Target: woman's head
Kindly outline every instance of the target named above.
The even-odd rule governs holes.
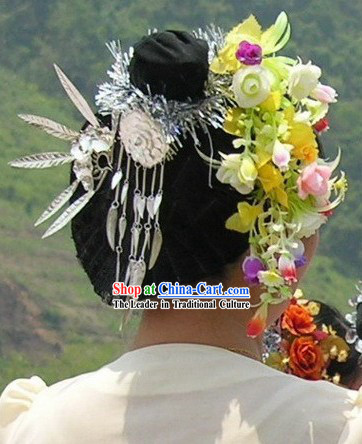
[[[146,273],[144,284],[166,281],[192,284],[204,279],[223,280],[226,265],[234,264],[233,271],[241,274],[240,265],[249,248],[248,233],[241,234],[225,228],[225,220],[233,214],[237,205],[246,198],[229,185],[221,183],[212,176],[212,186],[209,185],[209,166],[196,151],[193,136],[182,137],[182,147],[171,161],[165,163],[162,204],[160,208],[160,224],[162,228],[163,243],[158,259],[154,267]],[[209,68],[207,43],[184,32],[168,31],[145,37],[136,45],[129,69],[131,82],[143,92],[149,91],[153,94],[162,94],[169,100],[198,102],[203,96]],[[88,204],[72,221],[72,234],[79,259],[90,279],[96,292],[109,305],[112,300],[111,290],[115,277],[116,252],[111,249],[107,240],[106,229],[107,214],[114,198],[114,191],[111,187],[111,178],[109,174],[100,189]],[[232,154],[236,151],[232,144],[235,137],[222,130],[209,126],[206,133],[202,127],[196,129],[201,151],[207,155],[221,151],[226,154]],[[131,241],[129,232],[124,239],[119,281],[125,280]],[[305,242],[313,247],[308,248],[308,263],[314,253],[314,236]],[[117,135],[113,159],[117,159],[120,148],[120,141]],[[99,117],[106,126],[111,124],[109,117]],[[76,200],[83,191],[79,188],[71,200]],[[131,174],[130,189],[137,179]],[[306,267],[302,267],[299,273],[303,274]],[[71,182],[75,178],[72,171]]]

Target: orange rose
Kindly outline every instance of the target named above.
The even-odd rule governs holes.
[[[316,325],[314,324],[313,319],[308,310],[298,304],[292,303],[283,314],[281,328],[286,329],[291,333],[296,336],[298,336],[312,333],[316,329]]]
[[[315,380],[321,379],[322,371],[324,367],[324,361],[322,351],[319,345],[317,345],[311,336],[296,338],[293,342],[290,348],[290,356],[289,365],[294,375],[304,378],[304,379]]]

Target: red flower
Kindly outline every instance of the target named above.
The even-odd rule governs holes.
[[[255,338],[264,332],[266,325],[266,320],[259,316],[255,317],[253,317],[249,322],[247,326],[247,336],[253,338]]]
[[[321,379],[323,369],[325,365],[321,348],[318,344],[315,343],[312,337],[301,337],[295,339],[292,344],[290,350],[290,356],[289,365],[291,370],[294,375],[307,379],[313,380],[317,380]]]
[[[327,217],[331,217],[334,213],[333,210],[329,210],[321,213]]]
[[[329,121],[327,118],[323,118],[314,125],[314,129],[319,133],[321,133],[326,132],[329,128]]]
[[[284,313],[282,317],[282,321],[281,325],[282,329],[287,329],[291,333],[296,336],[304,335],[305,334],[309,334],[316,330],[316,326],[313,321],[313,318],[310,314],[308,310],[301,306],[297,304],[290,304],[286,311]]]

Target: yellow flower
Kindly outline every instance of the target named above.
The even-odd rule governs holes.
[[[281,353],[276,352],[272,352],[265,361],[266,365],[273,368],[284,372],[286,368],[286,364],[287,364],[286,360]]]
[[[290,134],[287,143],[294,146],[292,153],[297,159],[302,160],[306,163],[309,164],[317,160],[318,156],[318,147],[315,134],[314,133],[312,127],[304,123],[294,122],[291,127]]]
[[[329,337],[321,341],[320,344],[325,355],[332,359],[337,359],[338,362],[345,362],[349,354],[350,348],[344,339],[332,333]]]
[[[265,111],[271,112],[275,112],[276,111],[280,108],[281,104],[281,92],[279,91],[273,91],[275,92],[271,92],[269,96],[265,101],[260,104],[261,109]]]
[[[260,144],[256,148],[255,152],[257,156],[258,159],[257,164],[257,168],[259,169],[271,160],[272,156],[272,153],[263,148]]]
[[[305,123],[299,122],[295,122],[294,118],[295,114],[294,108],[291,106],[284,112],[284,116],[289,125],[290,129],[289,136],[286,142],[294,146],[292,153],[296,158],[303,161],[308,164],[313,162],[317,160],[318,156],[318,146],[315,134],[311,126]]]
[[[274,53],[283,48],[289,39],[290,35],[290,27],[286,13],[282,12],[278,17],[275,23],[263,33],[260,25],[254,16],[250,15],[247,19],[240,24],[234,27],[227,35],[225,41],[226,43],[212,62],[210,66],[211,71],[217,74],[235,73],[242,65],[237,59],[235,54],[241,42],[246,40],[250,43],[257,44],[262,48],[263,55]]]
[[[260,271],[258,274],[259,281],[270,288],[270,286],[277,287],[284,284],[284,280],[277,272],[269,270],[265,271]]]
[[[336,373],[332,378],[332,382],[337,385],[341,382],[340,381],[341,377],[339,373]]]
[[[298,288],[297,288],[294,293],[293,296],[293,298],[300,299],[304,297],[304,295],[302,289]]]
[[[307,306],[307,308],[309,312],[312,316],[315,316],[319,314],[320,310],[320,304],[313,301],[310,301]]]
[[[273,166],[269,163],[259,168],[258,177],[261,182],[266,193],[272,190],[281,186],[283,182],[283,178],[279,170]]]
[[[288,202],[288,196],[287,194],[282,188],[278,187],[276,188],[275,189],[275,196],[277,201],[282,205],[287,208],[289,207]]]
[[[258,173],[258,172],[255,166],[254,162],[251,157],[247,156],[244,156],[241,161],[240,168],[238,173],[238,177],[241,183],[245,183],[246,184],[252,182],[254,182],[257,177]]]
[[[233,214],[232,216],[228,218],[225,225],[227,229],[243,233],[247,233],[249,231],[254,227],[257,217],[261,214],[263,210],[261,205],[253,206],[246,202],[242,202],[238,204],[238,213]]]
[[[243,120],[244,116],[244,111],[240,108],[231,108],[229,109],[228,109],[224,124],[224,129],[227,133],[235,135],[239,137],[243,136],[245,128]]]

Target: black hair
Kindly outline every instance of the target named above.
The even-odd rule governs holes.
[[[213,179],[211,188],[208,181],[209,165],[197,154],[192,137],[182,139],[182,147],[171,161],[167,161],[165,167],[162,205],[160,209],[160,223],[163,235],[163,242],[160,254],[155,266],[147,272],[144,284],[157,283],[165,281],[192,284],[203,279],[222,275],[225,265],[235,262],[248,248],[248,236],[225,229],[225,220],[236,211],[237,204],[243,197],[234,189]],[[188,100],[199,100],[202,96],[208,73],[208,48],[206,42],[195,38],[188,33],[175,31],[168,31],[144,37],[135,47],[135,52],[130,68],[130,78],[134,85],[145,91],[147,83],[153,94],[163,93],[167,99]],[[108,211],[114,197],[114,191],[110,188],[111,174],[108,174],[100,189],[80,213],[72,220],[71,228],[78,259],[86,272],[96,292],[109,305],[112,301],[112,285],[115,279],[116,253],[109,247],[106,235],[106,220]],[[208,128],[215,152],[220,151],[230,153],[233,149],[232,143],[233,137],[220,129]],[[210,139],[200,127],[197,131],[201,150],[210,154]],[[128,259],[127,249],[131,238],[126,236],[124,240],[125,259],[121,264],[120,280],[124,280]],[[110,117],[99,117],[103,124],[110,126]],[[114,146],[115,158],[120,146],[120,142],[118,138]],[[80,188],[71,201],[76,199],[85,191]],[[75,179],[72,171],[70,181]]]
[[[351,325],[342,314],[339,310],[325,303],[318,301],[314,301],[320,304],[320,310],[318,315],[314,318],[316,325],[320,328],[323,324],[327,326],[331,326],[333,330],[335,330],[338,336],[345,339],[347,332],[351,329]],[[353,344],[350,346],[350,350],[346,362],[339,362],[336,360],[332,360],[328,368],[328,374],[332,377],[338,373],[341,377],[341,383],[348,386],[352,382],[358,371],[360,371],[359,363],[360,353],[357,352]]]

